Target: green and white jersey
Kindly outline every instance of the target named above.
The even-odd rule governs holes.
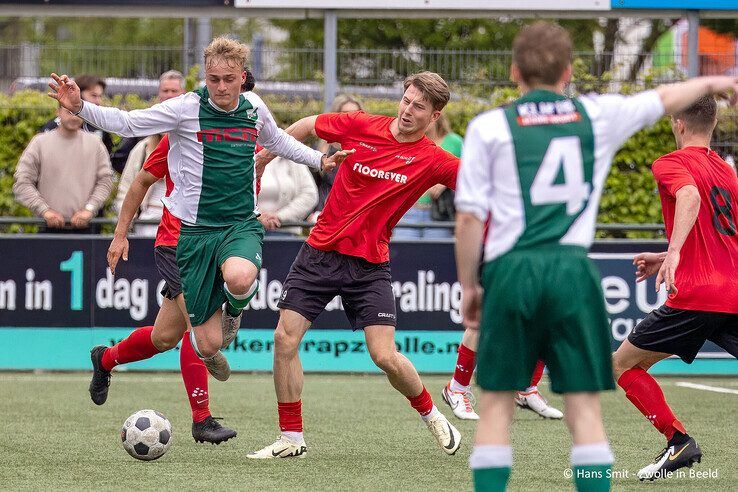
[[[588,248],[593,240],[600,197],[615,153],[630,136],[645,126],[655,123],[665,112],[657,91],[648,91],[633,96],[597,95],[570,98],[548,91],[537,90],[529,93],[508,106],[486,112],[478,116],[469,124],[464,141],[464,151],[459,172],[455,201],[458,211],[472,213],[482,221],[490,220],[485,246],[485,261],[489,261],[514,249],[523,249],[555,244],[576,245]]]
[[[243,221],[256,212],[256,181],[254,161],[255,147],[258,143],[275,154],[317,169],[321,168],[321,153],[309,148],[278,128],[268,108],[256,94],[247,92],[240,95],[237,106],[229,111],[222,110],[209,99],[208,90],[204,87],[142,110],[127,111],[85,103],[80,116],[97,127],[127,137],[169,132],[170,149],[168,156],[169,172],[174,185],[171,195],[163,200],[168,210],[186,224],[219,227]]]

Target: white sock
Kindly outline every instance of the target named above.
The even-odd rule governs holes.
[[[580,466],[595,465],[612,464],[614,460],[613,454],[607,441],[603,442],[583,445],[573,445],[571,451],[571,462],[572,466]]]
[[[191,329],[189,333],[191,334],[189,334],[191,345],[193,349],[197,356],[201,359],[205,359],[205,358],[200,352],[197,345],[195,334],[193,329]]]
[[[471,469],[504,468],[511,468],[513,459],[512,447],[509,445],[475,445],[469,459],[469,464]]]
[[[453,377],[449,385],[449,389],[454,392],[460,392],[465,393],[469,391],[469,386],[462,385],[458,383]]]
[[[528,387],[523,391],[520,393],[528,393],[537,392],[537,385],[535,386],[530,386]]]
[[[425,415],[421,415],[422,420],[425,422],[434,417],[440,413],[436,406],[434,404],[432,409],[429,413]]]
[[[249,288],[246,293],[242,294],[235,294],[231,292],[228,288],[226,283],[224,281],[223,287],[230,295],[236,299],[240,300],[247,299],[251,295],[252,295],[257,288],[259,284],[258,279],[256,279]]]
[[[282,430],[281,434],[286,437],[290,440],[295,443],[300,443],[304,440],[303,433],[304,432],[283,431]]]

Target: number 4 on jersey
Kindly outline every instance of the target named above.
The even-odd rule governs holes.
[[[532,185],[530,191],[531,204],[536,205],[544,205],[566,203],[566,211],[568,215],[573,215],[582,210],[590,195],[591,185],[584,180],[584,171],[580,139],[576,136],[569,136],[555,138],[551,140]],[[563,165],[564,182],[557,184],[555,182]]]

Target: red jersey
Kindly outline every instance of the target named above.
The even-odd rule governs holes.
[[[409,208],[433,185],[440,183],[455,190],[459,159],[439,147],[425,136],[418,141],[405,143],[397,142],[390,130],[393,117],[371,115],[358,112],[325,114],[318,116],[315,127],[318,136],[330,143],[340,142],[342,149],[356,149],[340,166],[324,208],[307,241],[312,246],[323,251],[336,251],[346,255],[361,257],[372,263],[389,261],[389,241],[393,228]]]
[[[670,239],[673,230],[677,191],[685,185],[695,185],[702,199],[697,219],[681,250],[680,261],[675,274],[676,294],[670,295],[665,305],[679,309],[714,312],[738,313],[738,288],[735,277],[738,267],[738,237],[736,233],[736,223],[738,212],[738,178],[735,171],[713,151],[703,147],[687,147],[666,155],[655,161],[652,170],[658,184],[667,235]]]
[[[148,157],[142,167],[157,178],[165,178],[166,186],[165,196],[170,196],[174,186],[168,172],[168,164],[167,157],[169,149],[169,141],[167,134],[161,140],[155,149]],[[181,221],[175,217],[164,207],[162,217],[157,232],[155,243],[155,247],[160,246],[167,246],[176,247],[180,233]]]

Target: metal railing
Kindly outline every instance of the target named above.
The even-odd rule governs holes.
[[[7,81],[20,77],[46,76],[52,71],[75,74],[90,73],[105,77],[134,78],[157,78],[165,70],[176,69],[186,72],[189,68],[187,60],[195,59],[191,49],[178,46],[142,46],[124,47],[65,45],[22,44],[0,45],[0,79]],[[339,82],[351,85],[386,85],[400,82],[407,74],[423,69],[439,72],[450,83],[461,85],[511,85],[509,74],[511,51],[507,50],[373,49],[340,49],[336,52]],[[322,79],[324,50],[320,48],[287,48],[270,45],[253,46],[249,63],[258,80],[287,81],[313,81]],[[575,52],[574,56],[581,61],[586,72],[596,77],[609,70],[615,82],[628,81],[631,66],[642,57],[645,71],[640,71],[636,80],[642,82],[646,74],[656,82],[671,80],[683,76],[677,66],[681,59],[664,51],[655,54],[620,51],[597,53],[590,51]],[[735,54],[718,53],[709,54],[701,53],[700,66],[707,72],[729,69],[737,64]],[[651,71],[654,65],[661,68]]]

